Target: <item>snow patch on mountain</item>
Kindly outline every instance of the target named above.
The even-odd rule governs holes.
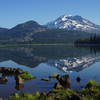
[[[74,30],[89,31],[100,31],[100,26],[95,24],[90,21],[86,19],[81,17],[82,16],[76,15],[77,16],[68,15],[64,15],[62,16],[61,16],[55,20],[51,22],[47,23],[47,25],[46,26],[51,29],[61,29]]]

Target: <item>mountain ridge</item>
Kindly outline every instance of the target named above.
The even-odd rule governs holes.
[[[100,33],[100,25],[98,25],[94,23],[93,22],[88,20],[88,19],[81,17],[83,16],[75,15],[75,16],[64,14],[66,15],[63,15],[59,17],[55,20],[47,23],[48,24],[42,25],[41,25],[37,22],[33,20],[31,20],[18,24],[15,26],[9,29],[7,28],[2,28],[1,26],[0,31],[0,33],[4,31],[1,30],[5,29],[7,31],[8,30],[12,30],[16,28],[16,27],[25,28],[23,27],[28,28],[28,27],[31,28],[28,26],[32,26],[31,29],[33,29],[33,27],[35,31],[38,32],[37,29],[35,30],[36,26],[39,25],[37,26],[41,28],[54,29],[59,29],[74,30],[83,31],[90,32],[88,31],[93,32],[98,32],[99,31]]]
[[[35,21],[31,20],[26,22],[25,22],[17,25],[13,27],[10,29],[4,29],[4,31],[1,31],[0,34],[0,43],[71,43],[77,40],[77,39],[89,37],[90,35],[90,30],[89,32],[87,31],[78,30],[74,30],[72,26],[72,29],[58,28],[48,28],[47,26],[43,25],[41,25]],[[57,20],[59,23],[63,21],[66,22],[66,17],[68,20],[71,19],[70,22],[73,22],[73,20],[76,20],[78,23],[83,25],[84,26],[83,18],[80,16],[74,16],[74,17],[71,15],[65,15],[67,16],[62,16],[57,19]],[[100,25],[97,25],[87,20],[86,19],[87,24],[97,28],[98,30],[99,26]],[[93,33],[94,34],[96,32],[98,32],[94,30],[94,32],[92,31],[91,34]],[[77,24],[76,22],[75,26]],[[60,24],[62,25],[64,24]],[[1,30],[3,30],[2,28]],[[85,24],[86,26],[86,23]]]
[[[0,27],[0,32],[5,32],[9,30],[8,28],[4,28]]]

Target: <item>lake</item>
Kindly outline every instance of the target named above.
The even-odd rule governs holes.
[[[50,77],[50,81],[46,82],[45,81],[41,81],[41,78],[48,78],[53,74],[55,73],[63,75],[68,74],[70,75],[71,81],[71,88],[74,89],[80,89],[85,86],[88,81],[91,80],[95,80],[98,82],[100,82],[100,77],[99,79],[100,73],[100,65],[99,58],[100,54],[99,49],[92,48],[88,47],[77,47],[65,45],[34,45],[36,46],[32,46],[8,47],[0,47],[0,67],[5,67],[20,68],[31,73],[33,75],[37,77],[36,79],[29,81],[24,82],[24,85],[22,86],[16,86],[16,84],[13,76],[9,76],[8,78],[8,82],[4,83],[0,83],[0,97],[5,97],[5,98],[14,93],[24,93],[22,92],[30,93],[38,91],[43,92],[48,92],[53,89],[55,84],[58,81],[55,79],[51,79]],[[80,67],[74,68],[71,66],[70,66],[65,70],[64,62],[68,61],[72,63],[74,62],[77,57],[78,60],[88,59],[90,59],[89,62],[82,65]],[[81,79],[81,81],[79,82],[75,79],[78,77],[82,78]],[[61,65],[63,63],[62,67],[57,65],[59,64]],[[91,60],[92,58],[92,62]],[[1,73],[0,75],[1,77]],[[97,58],[99,59],[96,59]],[[89,63],[90,62],[92,63]]]

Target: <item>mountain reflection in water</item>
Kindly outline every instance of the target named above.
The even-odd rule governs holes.
[[[85,57],[71,58],[56,60],[52,60],[48,61],[48,64],[57,68],[60,70],[64,71],[65,72],[74,71],[78,72],[90,66],[95,63],[95,62],[100,61],[100,56],[98,57]]]
[[[43,62],[54,59],[64,59],[68,57],[79,57],[87,55],[93,55],[97,54],[97,56],[99,51],[95,52],[97,51],[95,50],[94,49],[92,50],[88,48],[84,49],[86,48],[78,48],[73,46],[61,45],[53,45],[55,46],[48,45],[50,46],[46,45],[46,46],[44,45],[42,46],[29,46],[13,47],[0,47],[0,61],[12,60],[22,65],[25,65],[29,67],[34,67],[41,63],[42,62]],[[94,50],[94,52],[92,51]]]
[[[41,92],[47,92],[54,88],[54,84],[55,84],[57,80],[53,79],[49,79],[51,80],[48,82],[41,81],[41,78],[48,78],[55,73],[61,74],[61,75],[65,74],[69,74],[71,78],[71,82],[73,90],[74,89],[78,89],[84,86],[88,81],[92,79],[98,81],[96,82],[100,82],[100,77],[99,79],[100,73],[99,74],[100,69],[99,65],[100,65],[99,59],[100,55],[99,51],[97,51],[93,52],[93,49],[91,53],[91,49],[87,48],[78,48],[73,46],[61,45],[52,46],[48,45],[50,46],[32,46],[14,47],[1,47],[0,50],[0,67],[7,67],[20,68],[31,73],[33,75],[37,77],[35,80],[28,81],[24,83],[24,86],[18,86],[15,82],[14,77],[10,77],[8,78],[8,82],[5,83],[7,84],[0,84],[0,97],[7,97],[13,93],[27,92],[29,93],[36,92],[37,90]],[[81,79],[80,83],[79,84],[76,80],[77,77],[80,77]]]

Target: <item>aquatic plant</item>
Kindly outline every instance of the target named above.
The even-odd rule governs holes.
[[[36,77],[27,72],[25,72],[21,74],[20,77],[25,80],[31,80],[36,78]]]
[[[58,74],[59,73],[54,73],[49,77],[52,78],[56,78]]]
[[[47,78],[43,78],[40,80],[45,81],[51,81]]]

